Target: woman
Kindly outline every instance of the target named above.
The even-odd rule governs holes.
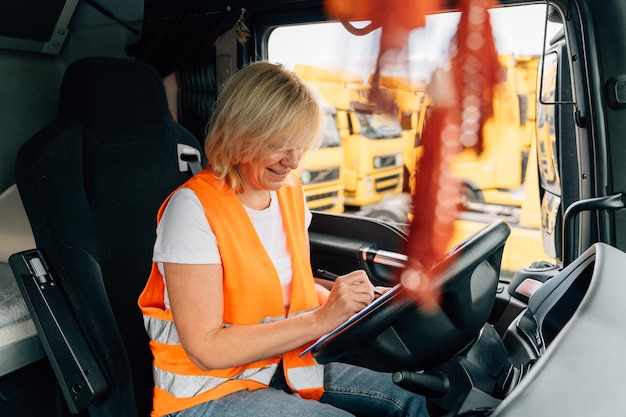
[[[363,271],[356,271],[338,278],[330,292],[315,284],[310,267],[306,229],[311,217],[305,205],[302,187],[293,171],[304,154],[316,146],[321,135],[323,117],[314,96],[299,78],[279,65],[257,61],[232,76],[219,95],[206,139],[207,168],[188,181],[167,199],[158,214],[159,220],[151,275],[139,300],[154,356],[155,391],[153,416],[293,416],[406,415],[426,415],[423,398],[395,387],[390,375],[343,364],[317,365],[309,353],[300,358],[301,351],[313,341],[332,330],[374,300],[374,288]]]

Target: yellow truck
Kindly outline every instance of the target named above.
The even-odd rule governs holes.
[[[513,188],[506,190],[493,190],[489,193],[485,193],[485,201],[493,204],[485,204],[483,210],[490,208],[497,210],[505,207],[504,213],[513,228],[504,250],[502,270],[513,273],[521,268],[528,267],[533,261],[544,260],[551,263],[556,261],[545,252],[542,236],[541,227],[542,222],[538,174],[544,158],[541,143],[537,141],[536,108],[537,69],[540,58],[533,56],[524,56],[513,59],[510,55],[500,56],[500,62],[506,69],[506,80],[496,92],[494,99],[494,119],[490,122],[492,127],[484,132],[487,144],[497,141],[500,135],[512,135],[514,142],[505,137],[510,147],[508,151],[509,170],[522,175],[520,184],[511,183]],[[455,223],[455,236],[453,240],[458,241],[484,224],[475,214],[466,212],[461,214]],[[513,109],[516,95],[518,99],[518,117],[514,117]],[[503,159],[507,160],[505,148],[500,154]],[[507,172],[505,165],[500,171],[502,176]],[[494,128],[494,124],[506,125],[499,129]]]
[[[462,182],[464,204],[467,208],[480,211],[482,203],[496,204],[504,206],[521,207],[526,195],[524,185],[531,145],[535,140],[535,97],[538,57],[526,56],[516,58],[512,53],[498,56],[500,67],[500,84],[494,89],[493,106],[493,115],[486,123],[483,130],[483,152],[479,155],[472,150],[465,150],[456,157],[452,165],[452,171]]]
[[[488,203],[520,207],[524,197],[523,186],[531,143],[534,139],[534,106],[536,77],[538,58],[528,56],[516,58],[511,54],[499,55],[501,82],[494,91],[493,105],[494,113],[483,129],[484,149],[480,156],[472,150],[462,151],[454,160],[451,168],[455,176],[461,180],[463,191],[463,204],[468,208],[480,209],[480,204]],[[414,177],[421,155],[420,136],[423,129],[430,102],[423,83],[417,83],[394,77],[381,77],[380,81],[394,96],[399,106],[399,117],[404,130],[414,136],[413,140],[406,140],[404,153],[409,182],[405,189],[411,191]]]
[[[293,69],[302,79],[317,88],[327,102],[336,109],[335,119],[337,123],[344,153],[343,171],[345,203],[346,209],[353,211],[369,207],[384,200],[401,194],[403,189],[403,155],[405,139],[395,111],[385,111],[370,101],[369,92],[371,87],[364,83],[362,78],[352,73],[340,70],[334,70],[299,64]]]
[[[422,148],[420,145],[420,135],[422,130],[426,108],[426,96],[425,92],[427,83],[418,81],[410,81],[403,78],[381,75],[379,79],[380,84],[386,88],[393,97],[398,106],[398,115],[403,132],[404,144],[403,158],[404,166],[404,182],[403,186],[405,192],[411,193],[417,168],[417,161],[421,158]],[[372,76],[370,76],[370,85],[372,82]]]
[[[298,169],[303,186],[308,208],[312,210],[323,211],[333,213],[344,213],[344,207],[344,153],[335,119],[337,111],[326,105],[325,110],[325,128],[323,140],[319,148],[307,154],[300,164]]]
[[[542,243],[540,207],[538,185],[538,165],[535,135],[535,107],[538,57],[527,56],[515,58],[511,54],[499,56],[502,82],[494,92],[494,115],[486,124],[483,132],[485,150],[480,156],[470,149],[458,155],[452,163],[452,171],[463,183],[463,205],[466,210],[460,212],[455,222],[451,244],[455,244],[483,226],[495,216],[503,217],[512,225],[512,232],[505,248],[502,269],[512,273],[536,260],[546,258]],[[406,141],[405,166],[410,173],[408,191],[414,194],[414,180],[421,155],[420,136],[427,118],[429,102],[424,85],[393,77],[381,77],[380,81],[394,96],[399,106],[399,119],[404,129],[415,133],[415,142]]]

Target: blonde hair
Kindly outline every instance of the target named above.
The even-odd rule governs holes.
[[[281,65],[262,61],[257,61],[246,66],[231,77],[220,92],[211,118],[205,144],[205,150],[209,167],[218,178],[225,179],[235,192],[241,192],[243,179],[239,169],[240,165],[259,159],[271,153],[295,149],[302,149],[306,152],[318,146],[322,138],[323,121],[322,110],[313,93],[305,83],[294,73],[287,70]]]

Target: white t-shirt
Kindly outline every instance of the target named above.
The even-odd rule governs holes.
[[[162,263],[207,264],[221,264],[221,258],[215,235],[211,228],[205,215],[204,210],[196,194],[190,189],[182,188],[173,195],[165,209],[157,228],[157,236],[153,253],[153,261],[156,262],[162,275],[165,276]],[[281,282],[285,306],[289,305],[291,294],[292,266],[286,235],[283,228],[282,216],[276,192],[270,191],[271,201],[270,206],[263,210],[255,210],[244,206],[267,252],[274,264]],[[312,216],[309,210],[305,208],[307,229]],[[169,309],[169,300],[166,288],[165,293],[165,306]]]

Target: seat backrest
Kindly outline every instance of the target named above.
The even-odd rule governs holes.
[[[109,388],[104,397],[89,407],[90,416],[147,416],[151,408],[152,391],[151,356],[137,300],[149,274],[155,233],[156,212],[169,193],[191,176],[190,171],[180,172],[177,149],[181,143],[202,152],[196,137],[171,119],[161,78],[151,66],[139,61],[116,58],[86,58],[73,63],[67,69],[61,86],[58,118],[33,137],[20,149],[16,163],[16,180],[33,232],[37,247],[46,257],[106,378]]]

